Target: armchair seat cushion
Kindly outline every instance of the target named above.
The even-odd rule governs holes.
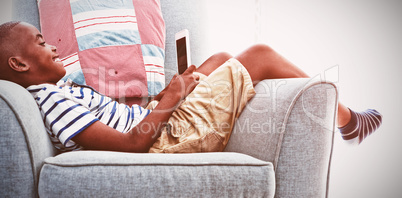
[[[84,151],[79,151],[61,154],[55,157],[47,158],[40,175],[39,192],[39,197],[78,197],[82,196],[91,197],[180,197],[190,196],[195,197],[273,197],[275,190],[275,177],[272,163],[259,160],[244,154],[226,152],[222,153],[172,154],[139,154],[116,152]]]

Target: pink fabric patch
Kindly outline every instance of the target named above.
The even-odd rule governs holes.
[[[68,56],[75,53],[79,51],[74,29],[71,10],[69,1],[58,1],[55,4],[53,0],[41,0],[38,6],[40,11],[41,32],[45,38],[46,42],[57,47],[57,52],[61,58]]]
[[[99,92],[114,98],[119,98],[128,96],[131,97],[143,97],[148,95],[146,76],[142,58],[137,57],[142,57],[141,46],[139,45],[126,45],[124,46],[112,46],[100,48],[93,48],[79,52],[80,60],[86,82],[99,91]],[[117,61],[118,65],[110,65],[106,63],[116,63]],[[108,56],[103,56],[103,54],[108,54]]]
[[[165,48],[165,25],[160,8],[160,1],[140,0],[133,0],[133,4],[135,5],[135,10],[137,17],[138,27],[141,38],[142,44],[152,44],[159,47],[163,49]],[[149,5],[152,4],[152,6]]]

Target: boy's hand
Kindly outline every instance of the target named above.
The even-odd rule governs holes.
[[[170,82],[167,87],[158,94],[154,99],[160,101],[163,96],[168,92],[173,92],[171,93],[179,94],[180,98],[183,99],[194,90],[194,89],[199,83],[199,76],[193,73],[196,69],[196,65],[192,65],[181,75],[175,74]]]
[[[171,91],[175,93],[179,93],[180,94],[180,98],[183,99],[189,95],[199,83],[199,76],[193,73],[196,69],[196,65],[192,65],[182,74],[174,77],[169,85],[168,91]]]

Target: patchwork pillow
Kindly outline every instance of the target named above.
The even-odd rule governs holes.
[[[65,66],[67,73],[64,79],[70,78],[77,83],[90,85],[100,92],[113,98],[155,96],[165,87],[164,65],[165,49],[165,26],[160,7],[160,0],[49,0],[38,0],[38,4],[41,26],[41,31],[48,43],[56,46],[59,54]]]

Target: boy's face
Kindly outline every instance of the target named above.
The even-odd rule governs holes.
[[[30,75],[33,75],[38,84],[41,83],[56,83],[65,75],[66,71],[64,68],[63,63],[60,61],[59,56],[56,52],[56,47],[45,43],[44,39],[40,32],[33,26],[29,24],[25,23],[21,23],[14,27],[12,33],[17,37],[13,37],[19,41],[20,54],[19,55],[22,61],[22,63],[29,66]]]

